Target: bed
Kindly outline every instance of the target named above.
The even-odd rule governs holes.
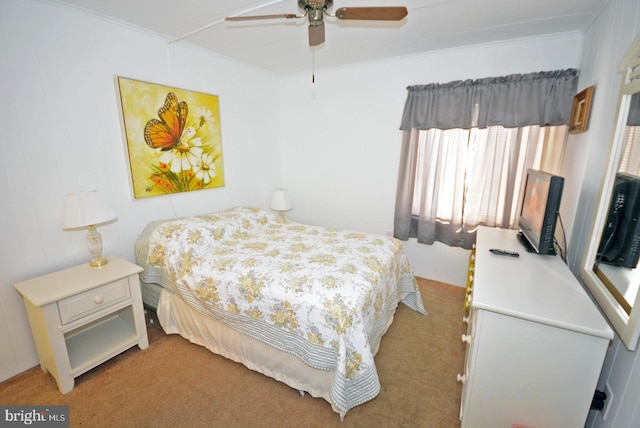
[[[389,328],[399,301],[421,314],[426,314],[418,287],[400,242],[394,238],[296,223],[276,214],[253,207],[238,207],[205,215],[150,222],[135,243],[137,263],[144,268],[141,278],[144,304],[156,310],[159,321],[166,333],[182,335],[190,341],[284,383],[297,390],[327,400],[342,419],[350,409],[374,398],[381,390],[374,360],[382,337]]]

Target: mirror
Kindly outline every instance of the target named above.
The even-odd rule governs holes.
[[[624,75],[620,92],[616,124],[613,134],[609,158],[600,191],[596,215],[583,262],[580,275],[627,348],[632,351],[636,348],[640,331],[640,301],[638,291],[640,287],[640,269],[638,262],[640,255],[640,36],[638,36],[627,52],[618,70]]]
[[[598,246],[597,257],[592,269],[629,316],[640,289],[640,269],[638,269],[638,260],[640,256],[640,93],[630,94],[629,108],[623,125],[622,140],[622,150],[612,189],[609,197],[607,214]]]

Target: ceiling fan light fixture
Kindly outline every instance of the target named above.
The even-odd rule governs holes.
[[[322,22],[317,25],[309,25],[308,32],[309,46],[314,47],[312,46],[317,46],[325,42],[325,36],[324,23]]]

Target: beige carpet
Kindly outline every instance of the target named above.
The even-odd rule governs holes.
[[[147,325],[151,347],[143,351],[136,347],[129,350],[76,379],[75,389],[65,395],[60,394],[53,378],[36,367],[0,384],[0,405],[70,405],[70,426],[99,427],[403,427],[459,427],[460,385],[456,380],[456,374],[462,371],[464,350],[459,334],[466,330],[462,322],[464,289],[420,278],[419,283],[428,316],[423,316],[400,304],[394,321],[384,338],[375,360],[381,384],[380,394],[374,399],[349,411],[343,423],[327,402],[307,395],[300,397],[296,391],[283,384],[210,352],[175,335],[166,336],[157,322]]]

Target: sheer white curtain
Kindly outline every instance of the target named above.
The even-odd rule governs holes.
[[[414,232],[421,242],[431,243],[436,240],[452,245],[468,246],[478,225],[512,228],[517,224],[524,174],[528,168],[541,169],[551,173],[559,173],[564,152],[564,142],[566,135],[566,126],[552,127],[529,126],[518,128],[505,128],[496,126],[487,128],[441,130],[437,129],[408,131],[411,144],[416,146],[417,158],[411,214],[417,221]]]
[[[624,146],[619,172],[640,176],[640,94],[636,93],[631,98],[624,138]]]
[[[640,176],[640,126],[627,126],[624,138],[625,140],[623,152],[619,171],[625,173],[637,176]]]
[[[573,69],[437,84],[409,86],[401,126],[403,133],[394,222],[394,236],[400,239],[415,237],[422,243],[444,242],[449,245],[471,248],[478,224],[507,228],[516,225],[523,178],[528,168],[541,169],[551,173],[558,173],[562,163],[566,130],[577,85],[577,70]]]

